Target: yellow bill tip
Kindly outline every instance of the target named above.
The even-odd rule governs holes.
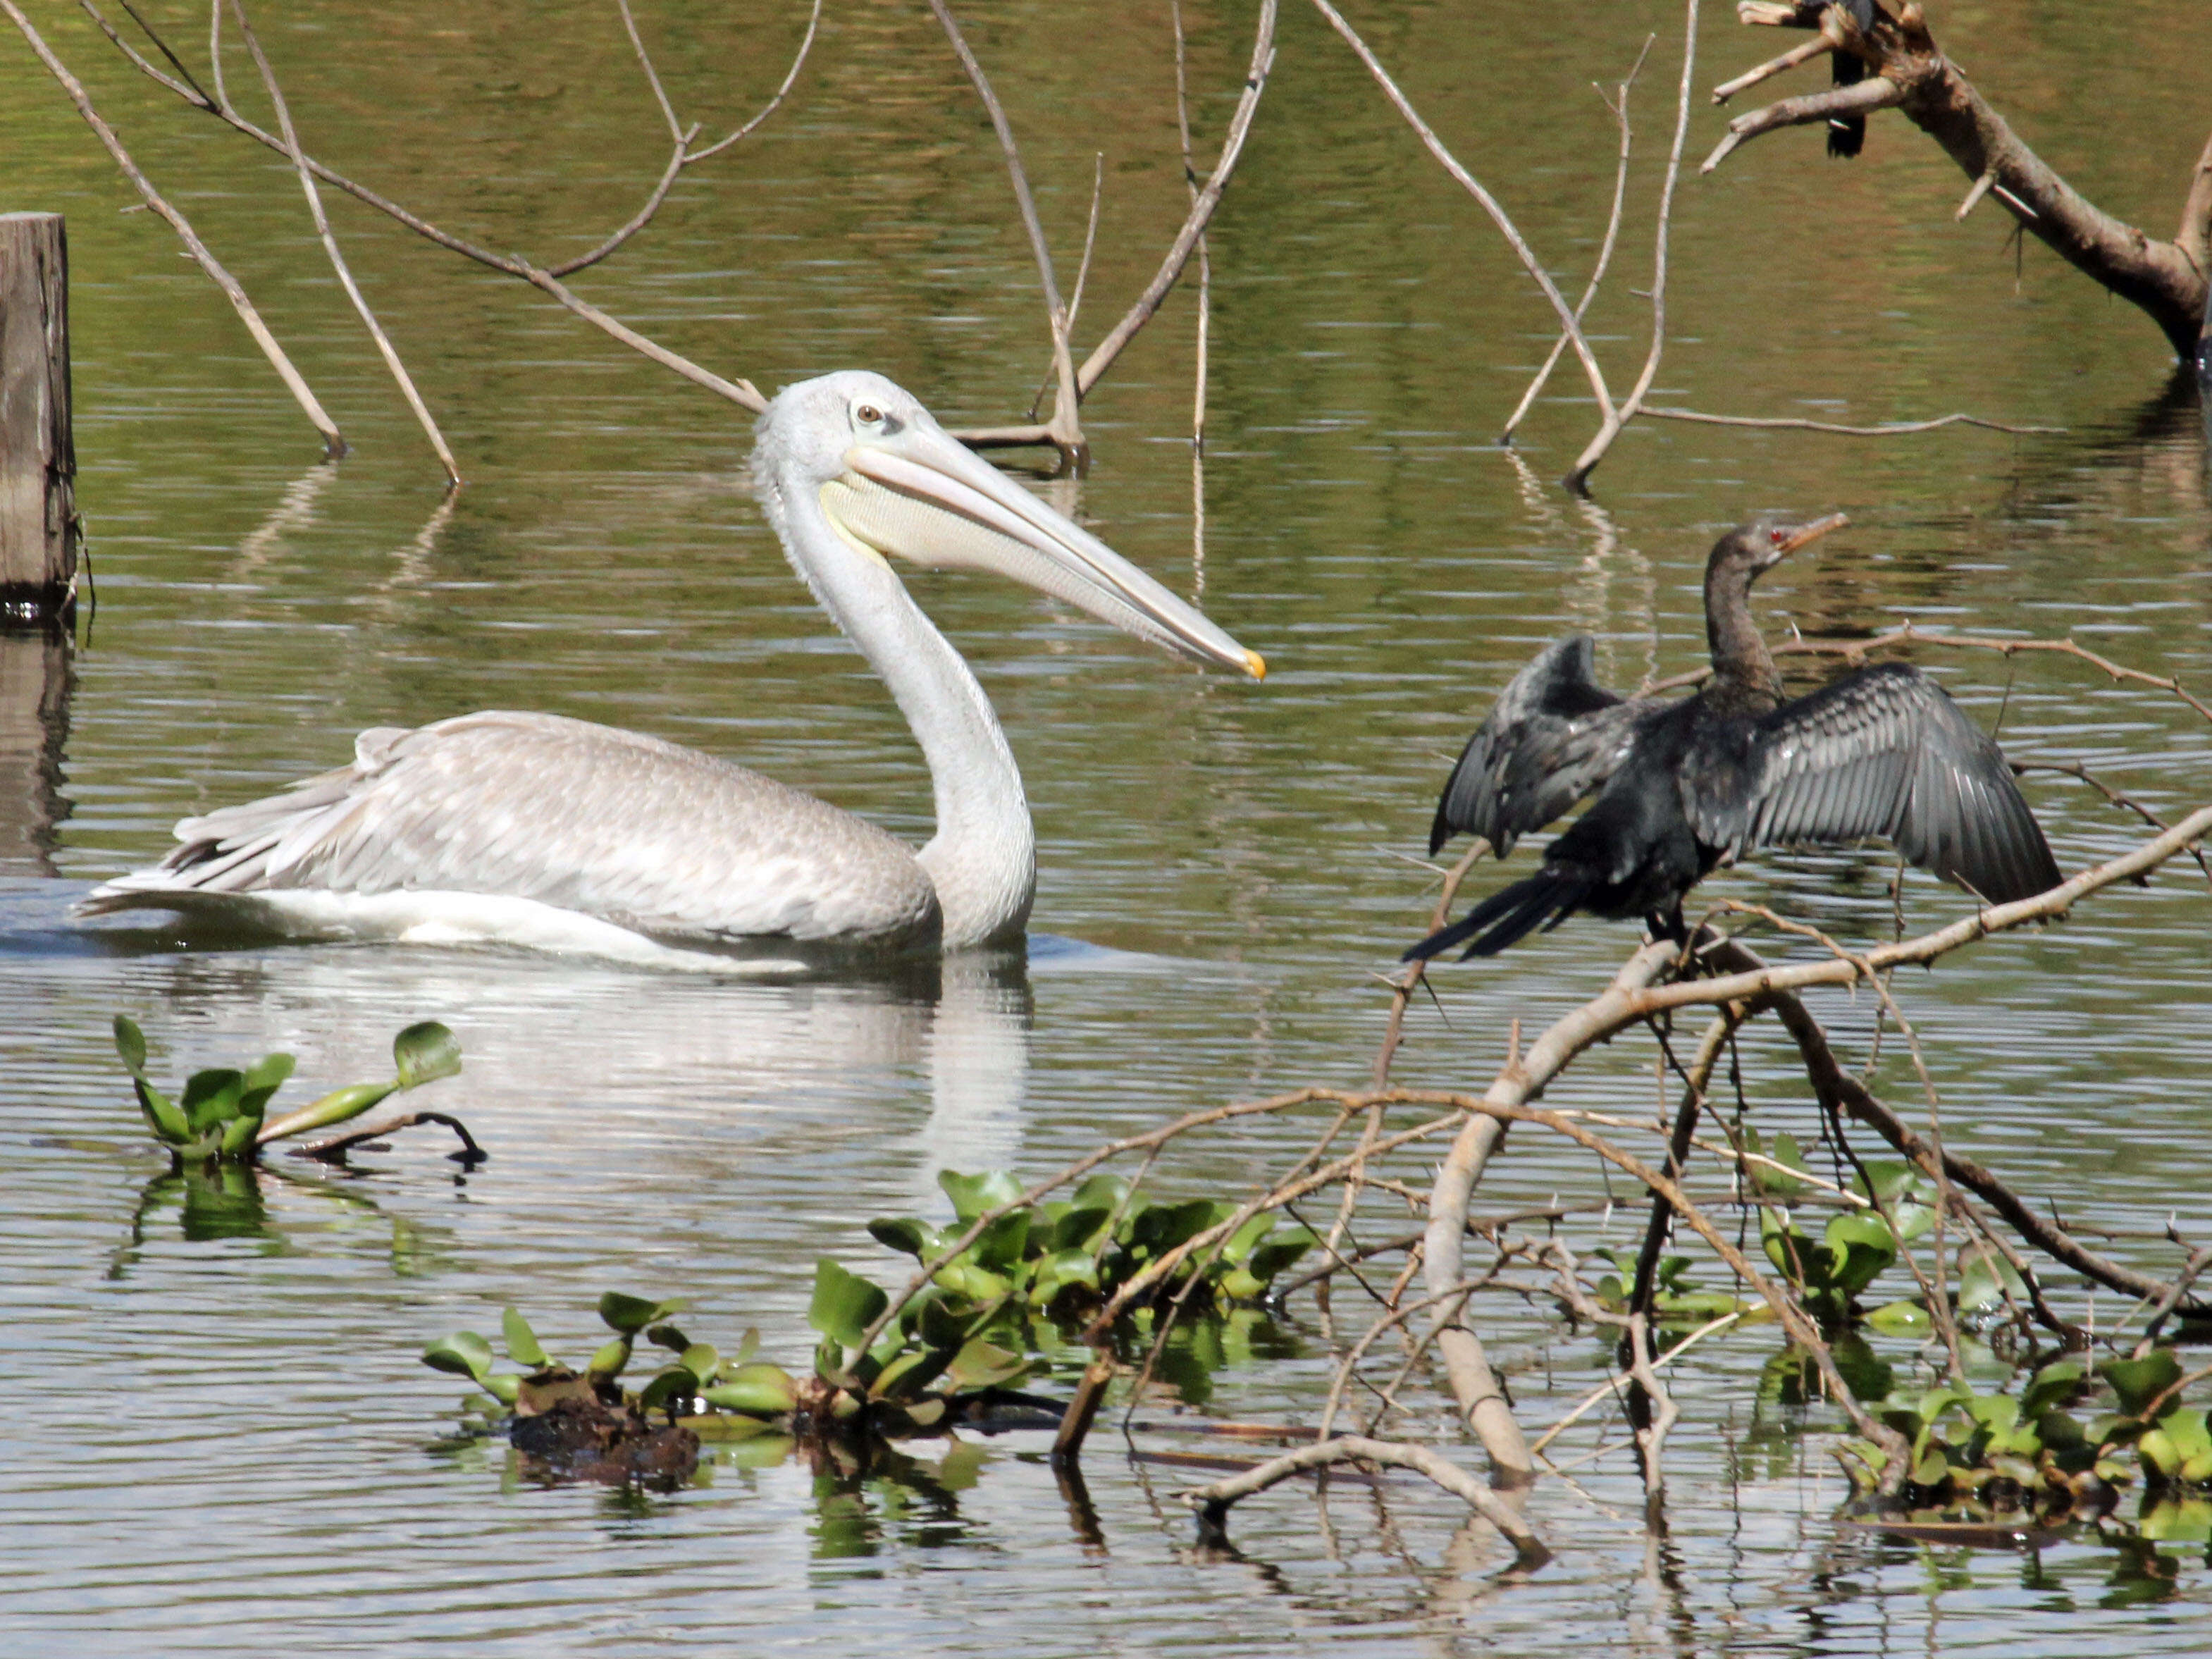
[[[1248,648],[1245,653],[1245,670],[1255,680],[1264,680],[1267,671],[1267,665],[1263,657]]]

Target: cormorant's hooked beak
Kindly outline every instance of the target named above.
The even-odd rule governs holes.
[[[1769,544],[1758,568],[1764,570],[1813,542],[1848,525],[1847,514],[1838,512],[1802,525],[1780,525],[1772,526],[1768,532]]]
[[[918,410],[891,430],[863,437],[845,453],[846,473],[822,487],[821,501],[831,522],[846,538],[879,555],[895,554],[927,567],[989,570],[1064,600],[1121,630],[1189,658],[1263,678],[1266,664],[1201,613],[943,431],[927,415]]]

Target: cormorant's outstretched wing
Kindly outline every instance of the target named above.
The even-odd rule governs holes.
[[[1685,791],[1699,838],[1735,855],[1751,847],[1847,842],[1871,836],[1887,836],[1911,862],[1961,884],[1993,903],[2041,894],[2062,879],[2052,855],[1998,748],[1934,681],[1909,665],[1888,664],[1860,671],[1777,710],[1759,722],[1739,787]]]
[[[1501,859],[1510,852],[1517,836],[1543,826],[1603,786],[1626,752],[1637,718],[1653,705],[1649,699],[1623,700],[1593,680],[1593,640],[1578,635],[1550,644],[1514,678],[1465,747],[1443,790],[1432,825],[1430,850],[1433,855],[1456,832],[1482,836]]]

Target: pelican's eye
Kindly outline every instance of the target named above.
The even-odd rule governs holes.
[[[862,403],[856,405],[854,411],[854,418],[859,424],[868,427],[879,427],[883,425],[885,418],[883,411],[872,404]]]

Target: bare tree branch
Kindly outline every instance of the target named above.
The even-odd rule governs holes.
[[[1051,418],[1044,425],[1064,464],[1079,469],[1087,462],[1088,447],[1081,431],[1079,417],[1080,392],[1070,345],[1071,313],[1061,297],[1054,275],[1052,258],[1011,125],[984,72],[944,0],[927,1],[986,108],[1000,143],[1043,291],[1059,385]]]
[[[1577,322],[1584,317],[1605,276],[1616,246],[1622,217],[1632,148],[1632,132],[1628,112],[1628,96],[1657,36],[1650,33],[1627,75],[1618,83],[1614,97],[1604,100],[1615,118],[1620,140],[1613,191],[1605,234],[1588,283],[1574,309]],[[1556,337],[1549,352],[1502,429],[1499,442],[1507,443],[1542,391],[1559,358],[1570,342],[1564,331]]]
[[[1855,85],[1785,100],[1737,118],[1701,169],[1709,173],[1740,144],[1781,127],[1826,122],[1830,117],[1896,107],[1940,145],[1972,181],[1984,179],[2020,225],[2075,268],[2144,311],[2165,334],[2180,361],[2195,362],[2200,350],[2208,303],[2207,267],[2212,264],[2212,143],[2199,160],[2175,240],[2160,241],[2086,200],[2024,143],[1933,40],[1921,5],[1908,2],[1893,15],[1875,5],[1872,27],[1863,31],[1843,9],[1815,0],[1741,8],[1743,21],[1817,29],[1875,71]]]
[[[323,439],[327,457],[337,458],[348,453],[345,440],[266,325],[243,289],[206,246],[181,213],[161,195],[130,156],[112,127],[98,113],[82,84],[55,54],[13,0],[0,0],[0,9],[4,10],[149,206],[176,232],[196,262],[223,293],[253,338]]]
[[[276,114],[286,148],[301,184],[314,225],[337,278],[445,470],[451,485],[461,483],[459,469],[439,428],[386,334],[369,307],[339,249],[311,171],[307,168],[288,105],[272,67],[251,25],[241,0],[230,0],[231,9]]]
[[[1421,1474],[1463,1501],[1514,1543],[1522,1567],[1534,1566],[1551,1558],[1525,1520],[1492,1492],[1432,1448],[1347,1436],[1301,1447],[1210,1486],[1178,1493],[1177,1498],[1200,1513],[1201,1526],[1218,1537],[1224,1532],[1226,1512],[1238,1500],[1267,1489],[1297,1474],[1348,1462],[1405,1468]]]

